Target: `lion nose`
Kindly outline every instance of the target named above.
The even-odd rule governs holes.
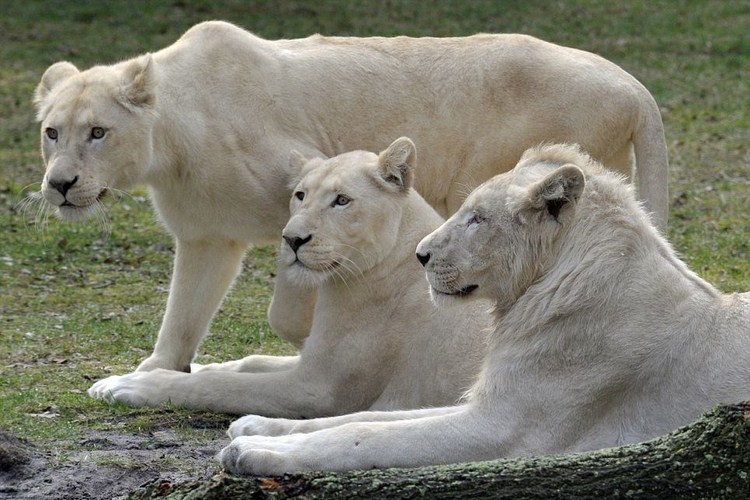
[[[283,236],[283,238],[295,253],[296,253],[299,247],[312,240],[312,235],[308,235],[308,236],[304,238],[296,236]]]
[[[56,179],[49,179],[48,184],[65,196],[69,190],[78,180],[78,176],[75,176],[72,180]]]
[[[424,266],[428,263],[431,257],[430,253],[428,253],[422,254],[418,252],[417,251],[416,256],[420,263]]]

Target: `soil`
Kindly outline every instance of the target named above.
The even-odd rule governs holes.
[[[90,431],[80,440],[76,449],[72,450],[69,442],[60,447],[47,443],[43,448],[0,431],[0,499],[124,499],[132,491],[156,482],[166,495],[174,483],[192,480],[209,479],[220,471],[216,455],[229,441],[226,431],[231,420],[227,417],[226,421],[192,422],[201,431],[189,437],[168,428],[134,433],[119,431]],[[62,448],[59,452],[49,451]]]

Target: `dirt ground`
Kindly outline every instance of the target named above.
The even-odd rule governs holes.
[[[153,482],[158,482],[165,493],[169,492],[172,483],[194,479],[209,479],[220,470],[215,456],[229,441],[225,431],[230,421],[225,422],[210,421],[205,428],[198,423],[201,431],[198,437],[192,436],[188,439],[173,430],[159,429],[137,434],[115,431],[92,431],[79,441],[78,449],[57,454],[0,431],[0,499],[124,499],[132,491]]]

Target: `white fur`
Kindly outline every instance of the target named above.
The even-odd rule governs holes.
[[[398,413],[406,419],[387,422],[366,422],[367,414],[355,414],[328,421],[340,425],[308,433],[285,421],[281,427],[298,433],[283,436],[243,435],[243,430],[278,432],[273,421],[253,421],[254,427],[231,426],[233,441],[220,455],[225,469],[239,473],[270,474],[317,469],[339,470],[398,466],[407,467],[525,455],[566,453],[639,442],[686,424],[717,403],[748,400],[750,392],[750,293],[723,295],[685,267],[653,225],[622,179],[600,167],[575,147],[550,146],[529,150],[514,170],[491,179],[475,190],[453,217],[419,243],[417,252],[425,266],[435,296],[458,302],[483,297],[495,300],[495,325],[483,369],[464,406]]]
[[[250,356],[242,360],[202,367],[193,374],[160,369],[110,377],[96,383],[89,391],[93,397],[135,405],[157,405],[170,401],[175,405],[243,414],[248,413],[294,418],[336,415],[362,410],[390,410],[454,404],[473,383],[485,352],[490,305],[481,301],[469,308],[457,303],[439,310],[432,304],[420,265],[413,255],[419,240],[443,222],[442,218],[410,187],[414,178],[415,148],[410,140],[402,137],[379,155],[356,150],[325,161],[318,159],[309,161],[291,199],[291,217],[282,234],[285,239],[279,252],[279,266],[299,288],[306,284],[320,288],[312,328],[298,357]],[[306,242],[294,250],[291,245],[297,237]],[[245,419],[242,428],[257,426],[258,422]],[[306,314],[291,307],[287,314]]]
[[[423,154],[415,189],[444,217],[457,209],[466,193],[483,181],[512,167],[526,148],[544,141],[578,142],[594,156],[629,176],[635,159],[640,193],[662,230],[667,220],[667,153],[659,110],[649,92],[629,74],[599,56],[520,35],[479,35],[463,38],[346,38],[314,36],[305,39],[267,41],[224,22],[206,22],[193,27],[176,43],[160,51],[110,66],[99,66],[80,72],[69,62],[50,66],[37,89],[36,99],[42,130],[42,150],[47,169],[41,190],[64,218],[81,218],[91,213],[92,204],[110,189],[126,189],[134,184],[147,184],[160,219],[177,240],[174,271],[166,312],[153,354],[138,369],[187,369],[237,271],[248,244],[276,241],[287,219],[290,181],[296,173],[287,161],[292,148],[309,157],[329,157],[355,149],[372,151],[398,136],[409,135]],[[277,282],[270,320],[275,332],[298,346],[308,334],[315,292],[290,286],[282,273]],[[306,308],[307,313],[288,321],[287,307]],[[94,126],[108,131],[102,140],[90,140]],[[72,182],[66,198],[53,186]],[[54,142],[44,134],[48,127],[58,132]]]

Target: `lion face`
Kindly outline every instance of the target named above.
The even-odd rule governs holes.
[[[402,202],[411,186],[416,155],[414,145],[409,139],[400,138],[380,155],[361,151],[349,152],[327,160],[315,159],[308,161],[298,155],[293,161],[302,171],[303,177],[295,187],[290,203],[290,218],[282,233],[283,240],[279,252],[280,265],[290,267],[290,277],[300,282],[317,285],[330,279],[355,279],[382,262],[397,243],[402,211]]]
[[[475,295],[495,300],[500,307],[511,304],[538,278],[555,247],[554,243],[570,221],[585,182],[582,171],[572,163],[562,166],[554,162],[529,163],[522,160],[513,170],[490,179],[472,192],[457,212],[440,227],[421,241],[417,249],[417,257],[423,265],[434,297]]]
[[[141,59],[113,67],[96,67],[80,73],[71,63],[56,63],[46,71],[37,89],[35,100],[41,125],[41,149],[46,168],[41,189],[44,199],[56,208],[63,219],[85,219],[93,213],[104,195],[111,189],[125,189],[139,181],[151,160],[152,105],[154,100],[151,90],[153,80],[150,55]]]

